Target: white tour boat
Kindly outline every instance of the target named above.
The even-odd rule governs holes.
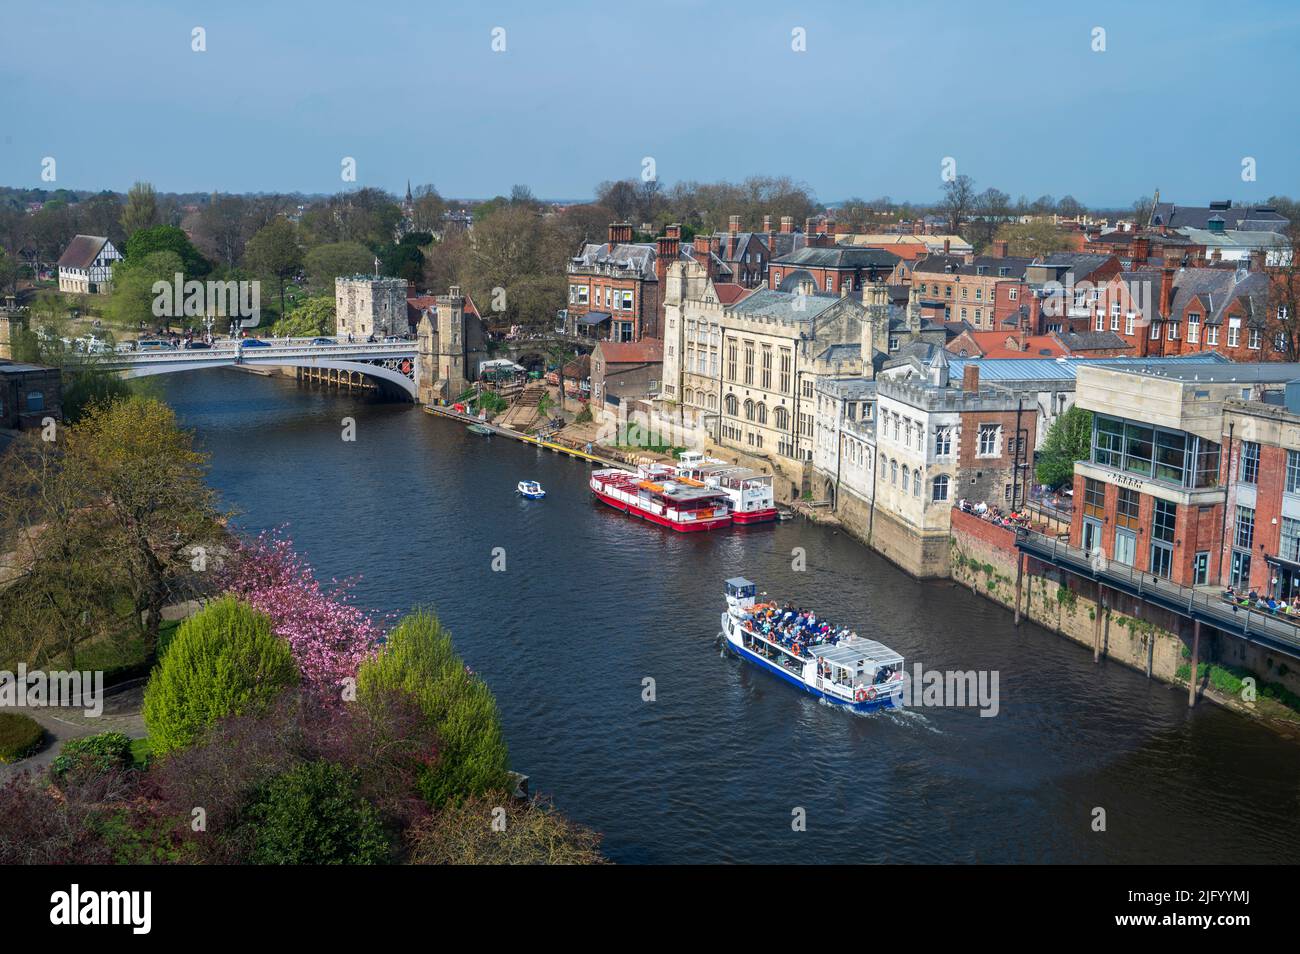
[[[756,602],[756,585],[743,577],[728,579],[725,585],[727,609],[721,616],[722,633],[728,650],[821,699],[861,711],[901,706],[904,684],[903,657],[879,642],[854,635],[840,635],[824,621],[816,618],[814,624],[777,604]]]

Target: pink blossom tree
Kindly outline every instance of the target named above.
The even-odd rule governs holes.
[[[345,680],[356,676],[359,665],[375,651],[385,631],[352,601],[351,590],[356,580],[332,581],[329,590],[316,579],[313,571],[284,535],[264,532],[251,541],[242,541],[225,570],[224,589],[270,617],[273,631],[288,641],[301,672],[303,688],[323,696],[340,698]]]

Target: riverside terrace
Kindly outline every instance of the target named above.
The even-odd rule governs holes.
[[[1194,623],[1193,661],[1197,658],[1200,629],[1203,624],[1222,632],[1300,660],[1300,621],[1234,604],[1225,598],[1218,587],[1187,587],[1133,568],[1094,556],[1056,537],[1021,528],[1016,531],[1016,545],[1020,553],[1108,588],[1157,606]]]

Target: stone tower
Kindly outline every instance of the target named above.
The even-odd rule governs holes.
[[[423,405],[434,405],[442,395],[436,392],[437,378],[436,331],[427,310],[421,316],[417,329],[416,379],[419,403]]]
[[[875,370],[874,356],[878,353],[889,354],[889,295],[887,285],[882,282],[871,282],[864,285],[862,299],[864,311],[861,348],[864,376],[873,379]]]
[[[449,288],[448,294],[437,296],[437,319],[436,336],[437,348],[436,387],[448,400],[454,400],[469,386],[466,371],[466,351],[464,309],[465,299],[461,294],[459,286],[454,285]]]
[[[0,358],[12,360],[14,356],[14,345],[19,336],[26,330],[26,318],[18,313],[16,308],[11,308],[7,306],[0,306]]]

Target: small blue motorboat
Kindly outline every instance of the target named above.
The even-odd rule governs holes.
[[[528,499],[541,499],[546,496],[545,492],[537,481],[520,481],[517,485],[517,490],[518,494]]]

